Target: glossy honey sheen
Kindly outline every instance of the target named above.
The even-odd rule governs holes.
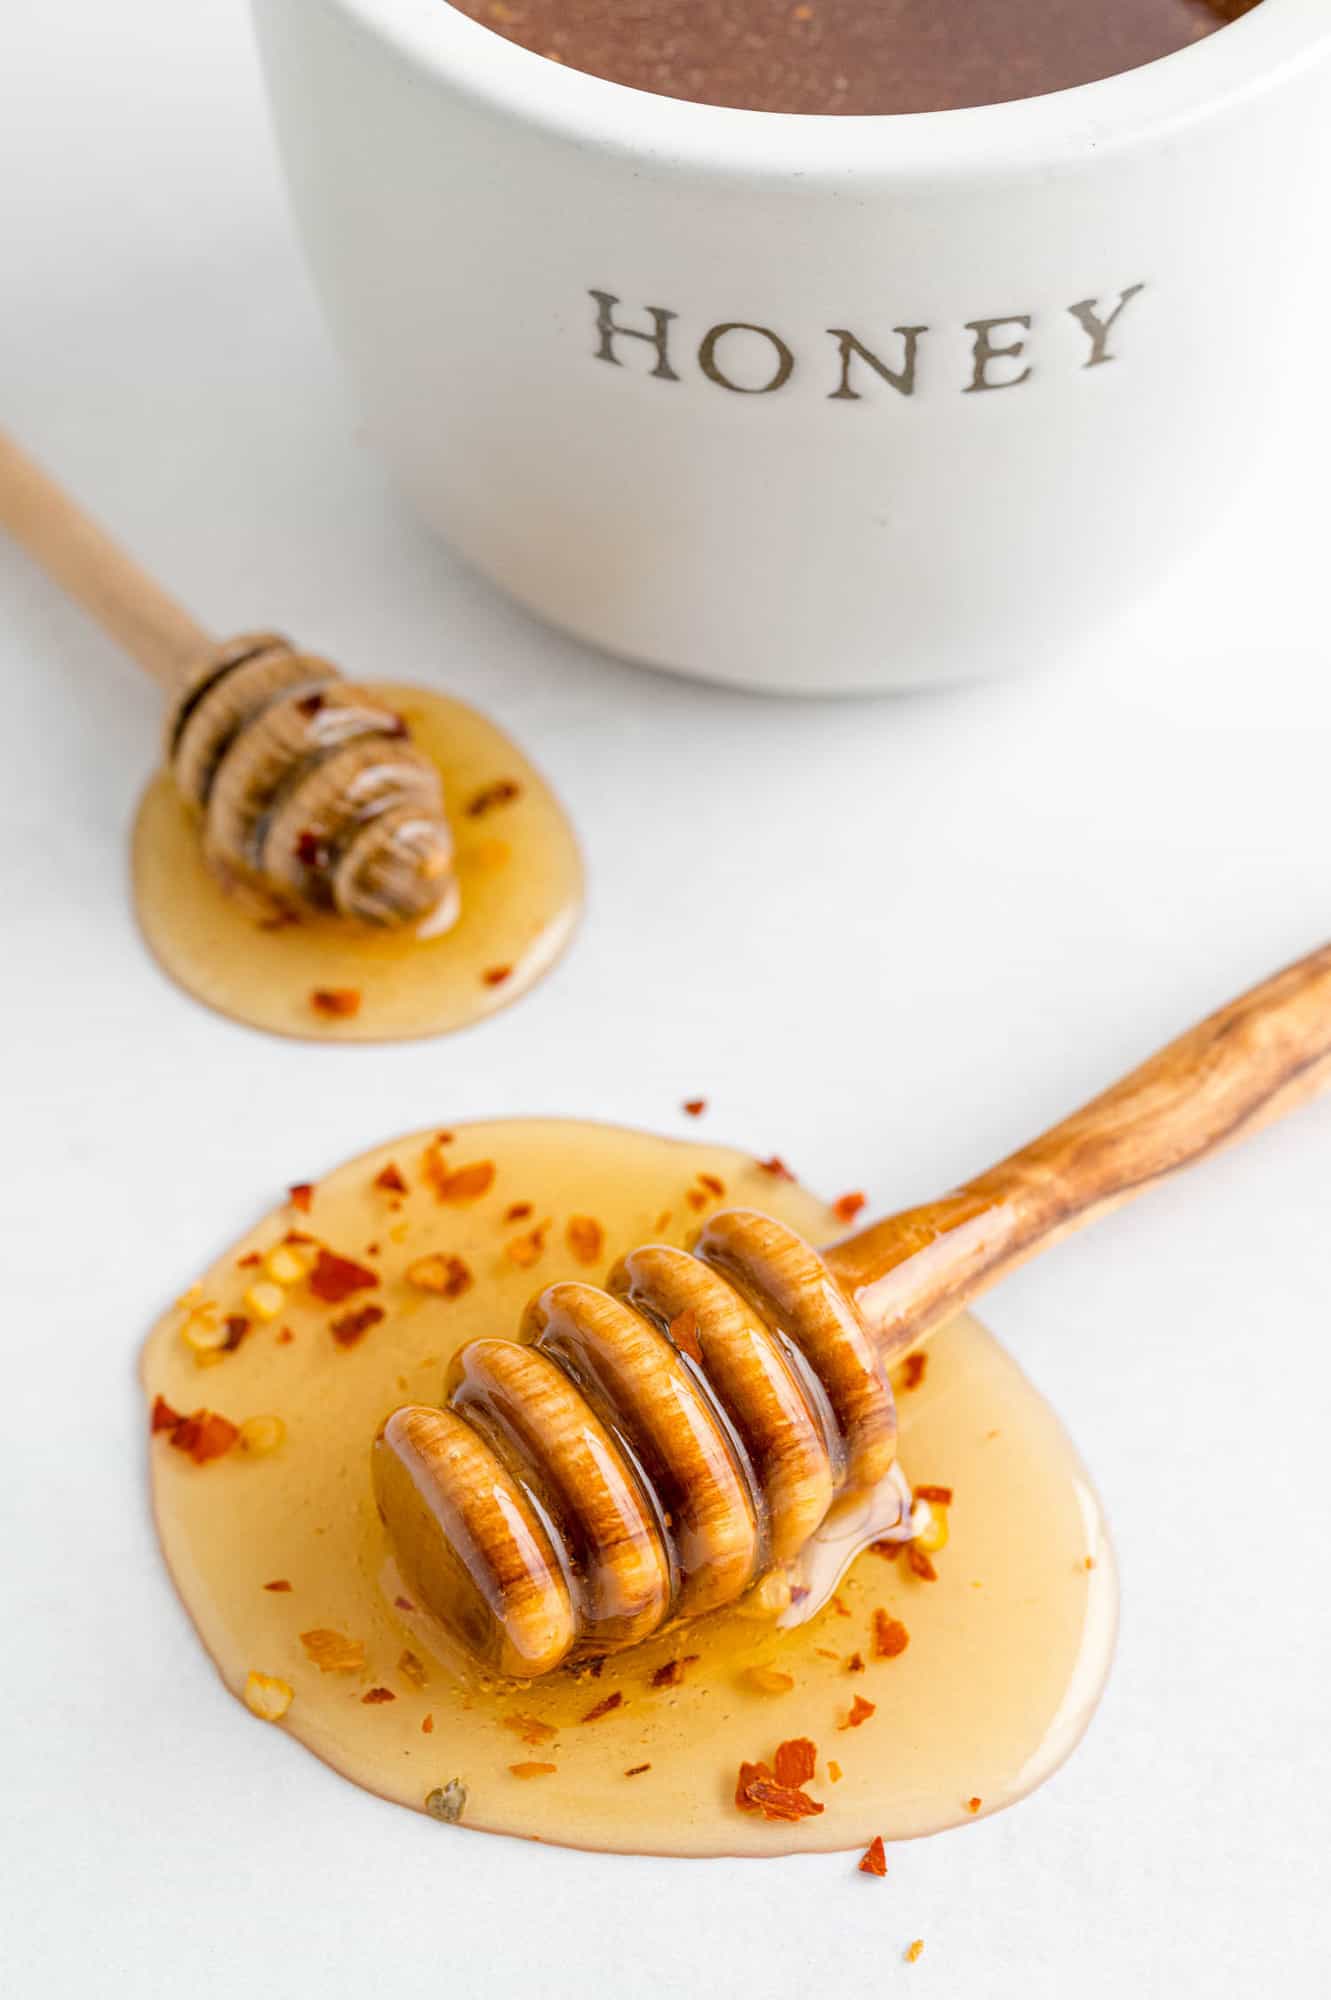
[[[279,1415],[287,1436],[272,1455],[251,1458],[238,1448],[201,1467],[159,1435],[149,1446],[161,1542],[178,1588],[227,1685],[239,1695],[251,1669],[285,1680],[295,1692],[285,1719],[273,1727],[294,1736],[359,1785],[417,1809],[456,1778],[467,1788],[463,1825],[607,1851],[698,1855],[840,1849],[961,1824],[1023,1796],[1064,1759],[1093,1713],[1111,1653],[1117,1600],[1113,1563],[1097,1499],[1057,1419],[1002,1349],[973,1319],[960,1318],[934,1337],[919,1387],[897,1374],[903,1466],[913,1481],[956,1489],[935,1583],[870,1550],[856,1558],[832,1602],[794,1632],[727,1611],[681,1626],[603,1664],[524,1685],[487,1683],[449,1658],[426,1616],[406,1605],[369,1487],[369,1445],[385,1415],[404,1400],[437,1401],[450,1354],[476,1335],[514,1332],[532,1291],[565,1276],[602,1280],[618,1255],[649,1240],[684,1243],[722,1202],[766,1208],[817,1243],[838,1233],[831,1209],[736,1151],[595,1125],[509,1122],[458,1127],[438,1152],[456,1166],[493,1161],[494,1180],[474,1203],[441,1203],[421,1165],[436,1133],[408,1137],[340,1168],[316,1187],[308,1214],[282,1205],[202,1277],[203,1296],[237,1313],[256,1269],[237,1262],[295,1229],[372,1268],[381,1282],[332,1307],[293,1283],[280,1318],[252,1328],[220,1362],[201,1368],[180,1337],[188,1307],[167,1312],[144,1348],[144,1388],[186,1412],[204,1406],[234,1419]],[[806,1789],[825,1811],[796,1823],[772,1823],[734,1806],[737,1767],[800,1735],[817,1744],[818,1770]],[[462,1259],[473,1282],[454,1299],[420,1291],[404,1275],[415,1259],[436,1252]],[[322,1673],[300,1638],[323,1630],[364,1647],[363,1665]],[[871,1621],[878,1608],[905,1624],[910,1644],[896,1659],[874,1658]],[[330,1325],[367,1300],[386,1314],[350,1347],[336,1342]],[[410,1186],[402,1197],[374,1185],[391,1161]],[[866,1722],[845,1728],[857,1696],[875,1705]],[[590,1264],[588,1220],[602,1231]]]
[[[251,898],[222,884],[206,863],[196,819],[165,770],[152,780],[141,801],[133,834],[133,889],[139,927],[156,960],[177,984],[221,1014],[269,1032],[315,1040],[384,1041],[442,1034],[471,1024],[518,999],[551,968],[575,928],[582,902],[582,871],[575,836],[560,803],[538,771],[494,722],[452,697],[414,686],[382,685],[375,689],[403,716],[415,744],[439,768],[453,837],[457,900],[416,929],[380,929],[310,912],[280,922]],[[316,1002],[315,995],[356,995],[354,1012],[332,1011],[346,1002]]]

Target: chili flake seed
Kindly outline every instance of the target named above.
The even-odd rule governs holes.
[[[294,1697],[294,1690],[285,1680],[252,1669],[248,1674],[244,1685],[243,1698],[250,1711],[260,1719],[269,1722],[276,1722],[285,1715]]]
[[[361,1698],[363,1705],[380,1705],[395,1701],[397,1697],[393,1691],[384,1686],[376,1686],[369,1689]]]
[[[512,802],[520,796],[521,789],[517,782],[511,779],[504,778],[491,782],[476,792],[463,809],[468,817],[479,818],[496,808]]]
[[[472,1286],[474,1279],[470,1268],[462,1258],[451,1253],[432,1253],[415,1260],[408,1268],[406,1274],[407,1281],[416,1288],[451,1300],[460,1297]]]
[[[588,1723],[598,1719],[624,1705],[624,1697],[621,1691],[614,1691],[595,1705],[580,1718],[583,1723]]]
[[[600,1222],[593,1217],[574,1215],[569,1220],[566,1229],[566,1241],[570,1252],[576,1261],[584,1265],[595,1265],[602,1257],[604,1246],[604,1231]]]
[[[248,1418],[240,1426],[238,1444],[241,1451],[254,1456],[266,1456],[278,1449],[286,1438],[286,1426],[281,1418],[271,1413]]]
[[[264,1591],[279,1593],[286,1593],[291,1591],[293,1587],[290,1581],[286,1579],[276,1579],[263,1584]]]
[[[244,1295],[243,1302],[247,1310],[256,1319],[266,1323],[278,1318],[285,1308],[286,1303],[285,1294],[280,1284],[267,1281],[261,1281],[249,1287]]]
[[[209,1302],[198,1306],[190,1311],[180,1329],[180,1339],[194,1355],[197,1362],[219,1357],[227,1345],[229,1337],[228,1330],[215,1306]]]
[[[858,1864],[858,1871],[877,1877],[885,1877],[887,1873],[887,1864],[884,1844],[881,1835],[875,1835]]]
[[[981,1798],[977,1796],[973,1796],[966,1801],[967,1810],[970,1814],[975,1815],[979,1813],[983,1802]]]
[[[827,1766],[829,1782],[839,1783],[843,1776],[842,1768],[837,1760],[829,1760]]]
[[[889,1659],[899,1657],[909,1646],[909,1633],[905,1625],[880,1607],[873,1612],[873,1641],[875,1657]]]
[[[832,1208],[839,1221],[849,1224],[854,1221],[866,1204],[867,1195],[859,1190],[841,1195],[832,1204]]]
[[[354,1345],[362,1339],[367,1331],[385,1318],[385,1309],[377,1304],[369,1303],[346,1313],[331,1321],[329,1329],[333,1339],[339,1346],[346,1348]]]
[[[651,1763],[649,1762],[625,1769],[624,1777],[629,1778],[646,1773],[652,1768]]]
[[[393,1162],[388,1162],[373,1179],[373,1186],[380,1191],[398,1195],[405,1195],[408,1191],[408,1185],[398,1166]]]
[[[361,994],[358,989],[350,988],[314,989],[310,995],[310,1005],[315,1012],[326,1018],[352,1018],[358,1014],[361,1004]]]
[[[461,1820],[467,1801],[467,1787],[455,1777],[445,1785],[430,1792],[425,1798],[424,1805],[426,1813],[442,1823],[455,1824]]]
[[[306,1247],[283,1242],[273,1247],[264,1258],[264,1268],[269,1278],[282,1287],[298,1283],[308,1272],[313,1261]]]
[[[1087,1571],[1093,1571],[1097,1565],[1094,1556],[1088,1555],[1083,1560],[1083,1568]]]
[[[300,1634],[300,1641],[309,1659],[324,1673],[344,1673],[360,1671],[365,1666],[365,1646],[363,1642],[350,1639],[335,1630],[317,1628]]]
[[[744,1686],[753,1692],[765,1695],[780,1695],[790,1692],[795,1685],[793,1676],[783,1671],[766,1666],[756,1665],[745,1669],[740,1678]]]
[[[554,1763],[531,1761],[512,1764],[508,1767],[512,1775],[521,1779],[529,1779],[557,1773],[557,1767]]]
[[[505,1252],[511,1263],[522,1269],[530,1268],[536,1264],[544,1252],[546,1237],[551,1224],[548,1220],[509,1240],[505,1247]]]
[[[698,1317],[695,1309],[687,1308],[669,1322],[669,1336],[676,1349],[700,1365],[704,1359],[698,1333]]]
[[[909,1963],[916,1963],[922,1955],[924,1950],[924,1941],[916,1938],[908,1947],[904,1955],[905,1961]]]
[[[859,1727],[876,1713],[876,1704],[857,1695],[845,1720],[841,1725],[842,1730]]]
[[[300,1213],[309,1213],[315,1189],[315,1184],[309,1183],[292,1184],[288,1189],[288,1200]]]
[[[378,1274],[368,1267],[336,1254],[321,1246],[309,1278],[310,1289],[319,1300],[331,1304],[339,1304],[359,1290],[377,1287],[380,1282]]]
[[[459,1205],[478,1200],[486,1194],[494,1182],[496,1173],[495,1162],[488,1160],[473,1162],[449,1169],[437,1145],[427,1150],[424,1158],[425,1172],[436,1197],[442,1204]]]
[[[788,1786],[802,1786],[816,1775],[816,1746],[807,1738],[795,1738],[783,1742],[777,1747],[773,1762],[773,1773],[777,1783]]]
[[[907,1561],[912,1572],[923,1581],[936,1581],[938,1573],[928,1554],[913,1542],[907,1545]]]
[[[696,1098],[683,1101],[682,1108],[686,1115],[695,1118],[700,1117],[706,1110],[707,1102],[706,1098]]]
[[[558,1732],[556,1727],[536,1717],[522,1714],[512,1714],[502,1717],[502,1726],[514,1732],[529,1746],[535,1747],[554,1739]]]
[[[414,1687],[423,1688],[428,1682],[428,1674],[424,1664],[414,1652],[408,1649],[403,1651],[398,1662],[398,1670]]]

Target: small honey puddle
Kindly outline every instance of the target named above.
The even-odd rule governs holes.
[[[991,1335],[967,1316],[932,1338],[922,1380],[898,1373],[902,1464],[914,1484],[953,1488],[948,1543],[935,1556],[936,1582],[869,1549],[857,1557],[825,1610],[793,1632],[722,1612],[604,1663],[523,1686],[463,1685],[431,1645],[429,1623],[403,1602],[369,1488],[369,1445],[382,1419],[403,1400],[437,1400],[452,1350],[480,1334],[512,1334],[531,1292],[564,1276],[601,1280],[619,1255],[644,1241],[688,1242],[707,1213],[727,1203],[767,1209],[818,1244],[844,1232],[829,1207],[742,1153],[601,1125],[509,1121],[419,1133],[354,1160],[258,1224],[151,1333],[141,1363],[146,1392],[187,1416],[203,1407],[237,1423],[277,1416],[285,1433],[255,1421],[232,1443],[225,1427],[163,1428],[151,1441],[153,1495],[161,1542],[176,1585],[227,1686],[240,1697],[253,1670],[294,1691],[280,1726],[357,1784],[416,1809],[460,1780],[463,1824],[589,1849],[698,1856],[832,1850],[932,1832],[1015,1802],[1051,1773],[1079,1740],[1101,1692],[1113,1645],[1118,1592],[1100,1504],[1058,1419]],[[800,1736],[817,1746],[817,1771],[804,1788],[825,1810],[796,1823],[771,1823],[734,1805],[737,1766]],[[352,1274],[336,1266],[276,1283],[259,1263],[293,1230],[362,1267],[359,1287],[330,1302]],[[910,1643],[893,1658],[875,1654],[875,1612],[903,1624]]]
[[[363,928],[311,914],[275,927],[239,896],[224,888],[205,863],[197,824],[167,771],[157,773],[141,799],[133,835],[133,888],[140,930],[159,965],[186,991],[223,1015],[269,1032],[318,1040],[377,1041],[438,1035],[470,1024],[521,997],[551,968],[573,932],[582,904],[582,870],[574,834],[559,801],[528,760],[493,722],[454,698],[414,686],[383,686],[378,689],[403,716],[416,743],[439,767],[453,833],[460,914],[450,928],[398,931]]]

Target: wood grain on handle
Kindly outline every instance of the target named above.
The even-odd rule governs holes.
[[[210,650],[212,638],[166,593],[4,432],[0,429],[0,524],[70,597],[164,687],[173,688],[187,668]]]
[[[889,1362],[1027,1258],[1169,1174],[1272,1121],[1331,1083],[1331,944],[1280,973],[1209,1017],[1077,1112],[996,1166],[943,1197],[870,1226],[827,1251],[827,1261],[850,1292]]]

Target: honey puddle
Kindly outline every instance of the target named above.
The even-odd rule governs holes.
[[[311,914],[275,928],[244,898],[224,888],[205,863],[196,820],[165,769],[153,777],[140,803],[133,835],[133,888],[140,930],[159,965],[187,992],[233,1020],[283,1035],[338,1041],[378,1041],[435,1035],[466,1026],[516,1000],[547,972],[573,933],[582,901],[582,872],[574,833],[557,798],[527,759],[492,721],[456,699],[415,686],[378,687],[406,720],[416,743],[440,768],[454,842],[460,911],[450,928],[433,918],[419,931],[374,930]],[[314,994],[356,996],[353,1013],[324,1011]]]
[[[820,1244],[844,1232],[829,1207],[740,1152],[600,1125],[514,1121],[460,1126],[431,1153],[437,1134],[420,1132],[338,1168],[299,1206],[280,1206],[202,1276],[199,1292],[164,1315],[143,1349],[143,1385],[179,1412],[281,1418],[286,1435],[266,1453],[273,1428],[255,1424],[222,1455],[199,1465],[167,1428],[151,1439],[152,1489],[161,1542],[178,1589],[228,1688],[241,1697],[251,1670],[288,1684],[294,1695],[279,1726],[359,1785],[418,1810],[457,1779],[466,1789],[463,1824],[589,1849],[698,1856],[832,1850],[935,1831],[1015,1802],[1051,1773],[1079,1740],[1101,1692],[1113,1645],[1117,1596],[1113,1559],[1098,1501],[1058,1418],[979,1323],[962,1317],[933,1337],[918,1387],[897,1378],[902,1464],[913,1483],[953,1488],[949,1541],[935,1556],[936,1582],[866,1549],[820,1614],[792,1632],[724,1611],[589,1668],[520,1686],[465,1685],[433,1647],[428,1620],[403,1603],[370,1489],[369,1446],[382,1419],[403,1400],[437,1401],[451,1351],[474,1336],[512,1333],[532,1292],[561,1277],[603,1278],[618,1255],[645,1241],[688,1242],[707,1213],[726,1204],[765,1208]],[[255,1320],[243,1296],[266,1273],[244,1258],[269,1252],[293,1228],[380,1277],[336,1305],[314,1298],[307,1276],[262,1295],[273,1319]],[[826,1810],[796,1823],[771,1823],[734,1805],[737,1766],[800,1736],[817,1745],[817,1773],[804,1787]],[[474,1282],[451,1298],[407,1280],[406,1269],[430,1253],[462,1260]],[[440,1201],[440,1169],[493,1161],[493,1183],[472,1202]],[[906,1626],[910,1644],[895,1658],[874,1657],[873,1614],[879,1607]],[[231,1315],[253,1321],[233,1349],[206,1346]],[[385,1314],[357,1334],[353,1316],[370,1303]],[[408,1185],[402,1194],[375,1182],[391,1165]],[[874,1713],[847,1728],[857,1698]],[[705,1189],[700,1173],[724,1183],[724,1197]],[[652,1684],[676,1660],[676,1685]]]

